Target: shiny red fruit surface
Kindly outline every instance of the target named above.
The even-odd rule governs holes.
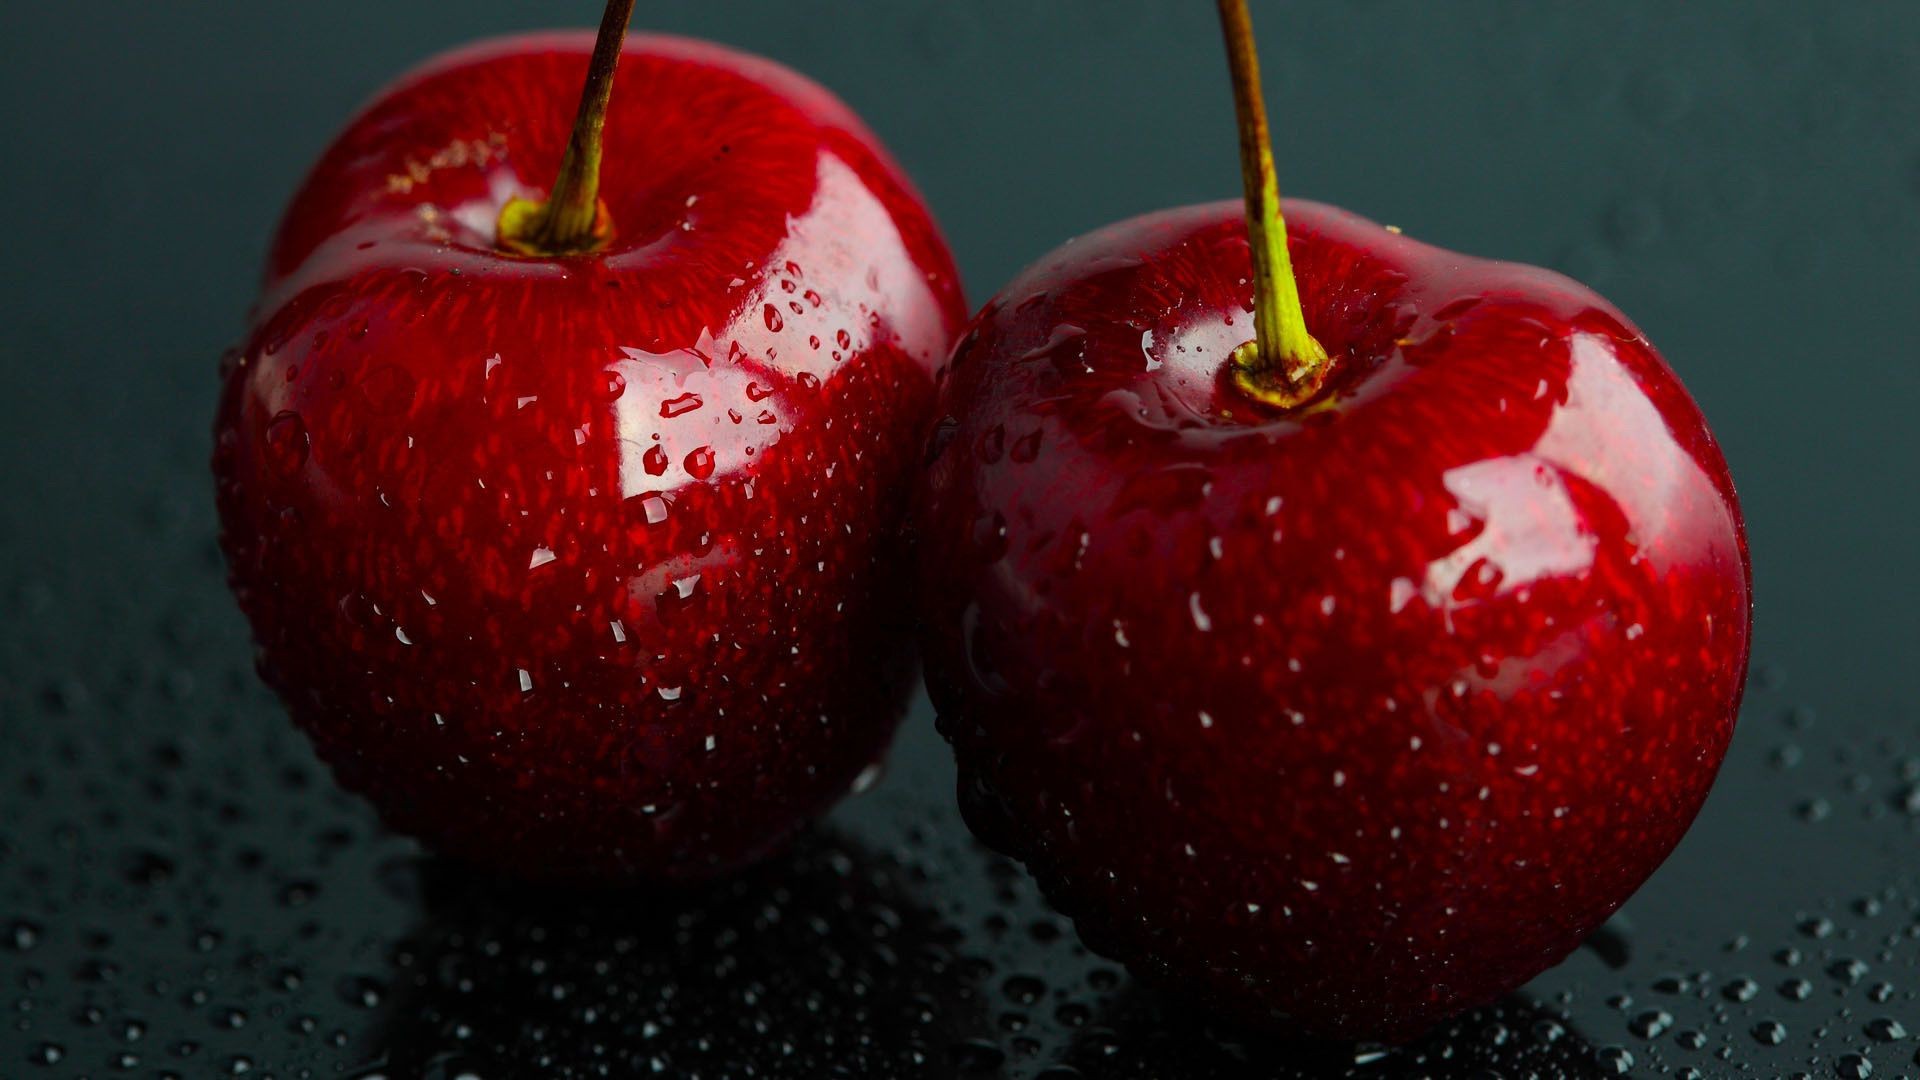
[[[256,635],[261,669],[344,784],[369,796],[389,822],[452,854],[525,875],[598,879],[696,879],[755,859],[841,796],[886,747],[913,675],[906,618],[897,609],[907,570],[897,535],[934,398],[933,373],[966,313],[952,262],[924,207],[870,132],[825,90],[770,62],[690,40],[636,36],[627,42],[608,118],[601,194],[614,235],[603,251],[570,257],[514,258],[495,251],[494,220],[509,197],[541,197],[569,136],[593,35],[562,33],[504,39],[452,53],[409,74],[365,109],[325,152],[284,215],[246,344],[225,364],[214,465],[231,582]]]
[[[1289,415],[1247,402],[1221,378],[1230,350],[1253,337],[1248,233],[1238,201],[1139,217],[1063,247],[1018,278],[976,318],[947,370],[929,470],[916,506],[928,683],[960,762],[963,809],[978,834],[1024,861],[1093,947],[1244,1020],[1311,1035],[1396,1040],[1511,989],[1561,959],[1628,897],[1672,850],[1703,803],[1732,732],[1749,652],[1750,586],[1742,522],[1726,466],[1696,406],[1644,337],[1602,298],[1556,273],[1448,254],[1331,207],[1295,201],[1286,210],[1308,325],[1338,362],[1324,397]]]

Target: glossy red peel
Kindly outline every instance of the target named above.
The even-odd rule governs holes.
[[[630,38],[608,115],[600,195],[612,232],[601,251],[565,257],[513,257],[495,249],[494,223],[509,198],[541,196],[568,137],[593,35],[553,32],[483,43],[430,62],[381,95],[325,151],[279,227],[250,335],[225,368],[215,459],[224,548],[268,678],[344,784],[368,795],[390,823],[458,856],[524,875],[604,880],[701,878],[759,857],[841,796],[886,747],[912,676],[898,599],[904,570],[896,535],[933,397],[932,372],[965,315],[956,273],[932,220],[872,135],[823,89],[770,62],[692,40]]]
[[[1013,282],[978,315],[952,358],[917,514],[928,682],[959,761],[965,815],[982,837],[1025,862],[1094,948],[1252,1022],[1325,1037],[1407,1039],[1446,1015],[1493,999],[1558,961],[1613,912],[1671,852],[1704,800],[1732,733],[1749,650],[1749,574],[1741,517],[1726,467],[1698,409],[1641,333],[1595,293],[1553,272],[1445,253],[1328,206],[1289,201],[1285,211],[1308,325],[1335,360],[1325,391],[1305,408],[1282,412],[1247,400],[1224,380],[1228,354],[1252,335],[1248,230],[1237,201],[1155,214],[1116,225],[1057,250]]]

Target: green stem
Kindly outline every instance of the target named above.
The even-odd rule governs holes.
[[[1236,348],[1231,357],[1232,381],[1239,390],[1260,402],[1287,409],[1304,403],[1321,390],[1331,366],[1329,355],[1308,331],[1289,252],[1247,0],[1217,0],[1228,53],[1238,125],[1246,213],[1255,274],[1255,339]]]
[[[635,0],[610,0],[604,10],[572,132],[554,182],[546,200],[511,199],[502,209],[497,222],[497,245],[516,254],[543,256],[573,254],[602,248],[611,235],[611,227],[598,196],[605,119],[615,73]]]

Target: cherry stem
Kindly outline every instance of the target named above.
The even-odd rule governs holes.
[[[1255,340],[1237,347],[1230,358],[1232,383],[1247,396],[1275,407],[1290,408],[1304,404],[1322,388],[1331,366],[1329,354],[1309,332],[1289,254],[1250,15],[1246,0],[1217,0],[1229,60],[1237,119],[1248,230],[1255,274]]]
[[[566,255],[595,250],[605,245],[612,230],[598,195],[605,120],[615,74],[635,0],[608,0],[597,35],[573,129],[547,200],[511,199],[502,209],[497,222],[497,244],[506,250],[523,255]]]

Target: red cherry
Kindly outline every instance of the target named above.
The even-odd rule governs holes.
[[[1091,946],[1197,999],[1256,1023],[1319,1036],[1405,1040],[1444,1016],[1493,999],[1563,958],[1646,879],[1678,842],[1705,798],[1732,732],[1749,649],[1749,576],[1742,522],[1725,463],[1697,407],[1643,335],[1601,297],[1556,273],[1446,253],[1334,208],[1298,201],[1285,208],[1303,315],[1331,362],[1296,376],[1233,357],[1255,333],[1255,266],[1240,205],[1222,203],[1138,217],[1058,249],[1014,281],[980,313],[953,356],[917,515],[928,683],[960,764],[963,810],[978,834],[1025,863]],[[1270,386],[1296,402],[1254,400]],[[1262,326],[1254,350],[1277,349]]]
[[[555,226],[566,198],[531,204],[563,156],[594,36],[557,32],[485,42],[426,63],[375,100],[326,151],[287,211],[272,247],[258,315],[220,401],[215,466],[231,581],[257,636],[261,669],[344,784],[369,796],[390,823],[458,856],[521,874],[579,878],[699,878],[757,858],[840,797],[886,747],[911,680],[911,656],[897,605],[906,569],[896,536],[934,391],[931,374],[965,314],[956,273],[928,212],[872,134],[824,89],[769,61],[692,40],[639,36],[618,53],[619,87],[605,113],[604,177],[581,198],[588,232]]]

